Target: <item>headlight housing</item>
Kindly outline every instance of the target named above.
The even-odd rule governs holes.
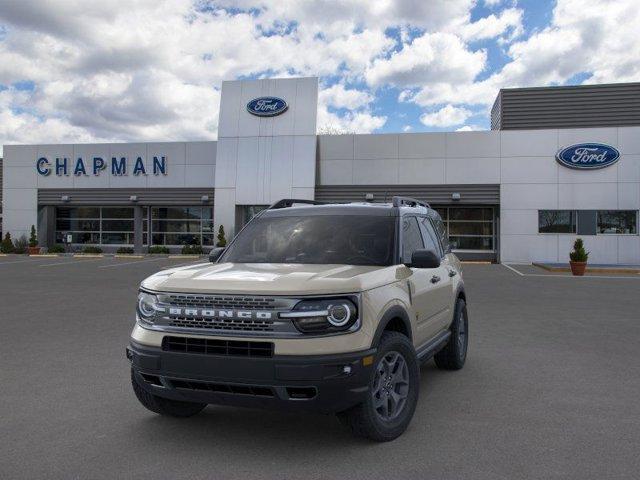
[[[280,318],[291,319],[295,327],[301,332],[307,334],[326,334],[350,331],[356,330],[359,326],[359,320],[357,302],[357,297],[337,297],[335,298],[328,298],[300,300],[290,312],[283,312],[279,314]]]
[[[156,295],[141,290],[138,295],[137,302],[137,314],[140,321],[147,324],[154,324],[154,319],[158,310],[158,299]]]

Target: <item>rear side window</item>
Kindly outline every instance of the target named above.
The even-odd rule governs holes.
[[[412,255],[415,250],[424,248],[423,240],[417,221],[416,217],[405,217],[402,221],[402,259],[403,263],[410,263],[411,261]]]
[[[433,251],[442,258],[443,255],[443,251],[439,241],[436,233],[430,220],[425,217],[420,217],[420,224],[422,231],[425,243],[425,248]]]

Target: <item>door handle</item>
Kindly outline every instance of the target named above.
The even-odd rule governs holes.
[[[430,280],[431,283],[433,284],[437,283],[442,279],[439,276],[435,275],[433,275]]]

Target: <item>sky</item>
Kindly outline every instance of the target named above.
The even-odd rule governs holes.
[[[82,0],[3,0],[0,4],[0,144],[216,140],[221,84],[223,80],[304,76],[319,76],[318,132],[347,133],[488,130],[490,109],[500,88],[531,86],[640,81],[640,8],[637,0],[114,0],[91,2]]]

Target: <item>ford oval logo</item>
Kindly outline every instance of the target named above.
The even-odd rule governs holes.
[[[615,148],[606,144],[594,143],[584,143],[570,146],[564,148],[557,153],[556,158],[559,163],[569,168],[590,170],[603,168],[611,165],[617,162],[620,156],[619,151]]]
[[[266,117],[279,115],[286,111],[288,107],[287,103],[283,99],[276,97],[260,97],[250,101],[247,105],[248,112],[254,115]]]

